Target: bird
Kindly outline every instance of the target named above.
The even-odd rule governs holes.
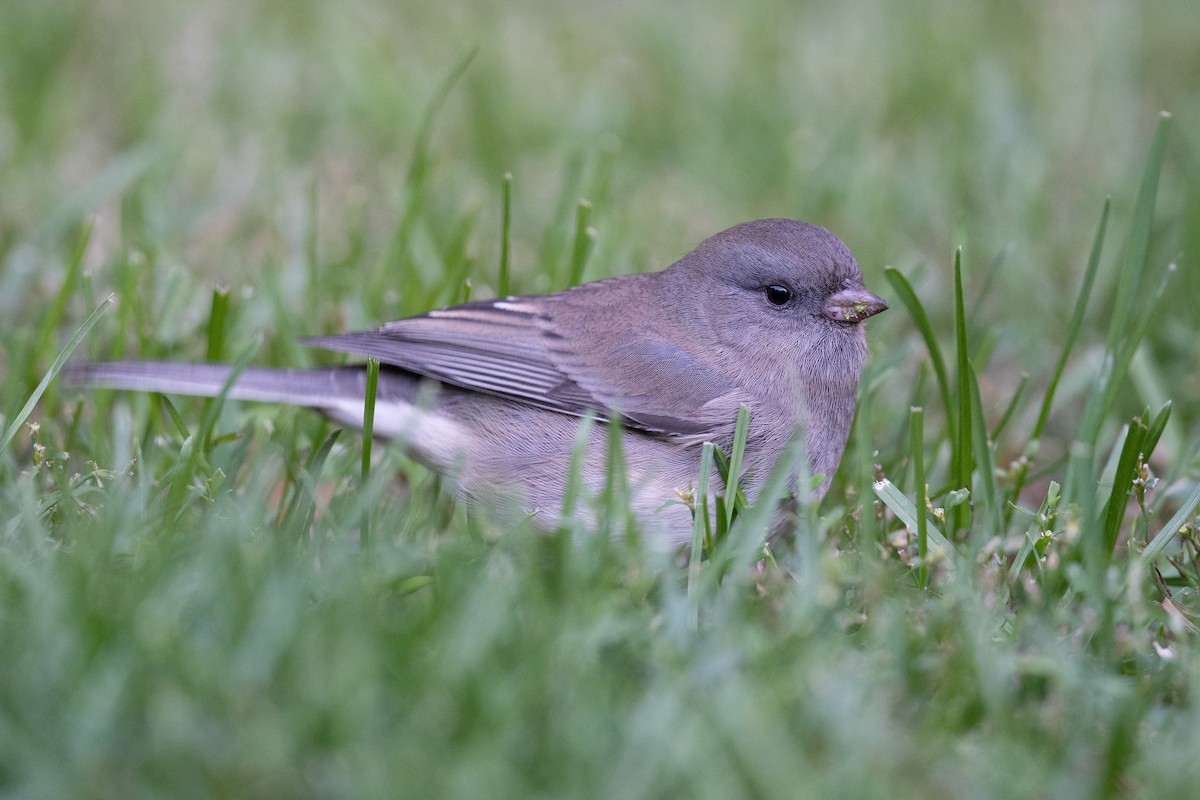
[[[847,246],[826,228],[793,219],[773,218],[741,223],[711,236],[663,271],[619,276],[577,285],[554,294],[508,296],[436,309],[367,330],[301,338],[306,345],[379,361],[373,435],[398,440],[414,459],[449,477],[456,493],[470,504],[489,506],[528,518],[540,529],[558,526],[582,417],[595,420],[582,460],[581,481],[590,492],[601,492],[606,481],[608,426],[618,420],[633,514],[644,531],[670,546],[691,541],[694,513],[685,501],[697,483],[703,442],[731,450],[739,406],[751,412],[740,486],[753,501],[793,441],[802,438],[810,475],[822,476],[810,499],[822,499],[838,466],[850,432],[867,348],[863,321],[889,308],[887,302],[865,288],[859,266]],[[301,368],[234,367],[209,363],[117,361],[68,365],[65,380],[75,386],[230,398],[311,407],[345,427],[363,428],[366,364]]]

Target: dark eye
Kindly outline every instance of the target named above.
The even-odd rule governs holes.
[[[772,304],[776,306],[785,306],[792,298],[792,293],[790,289],[782,285],[777,284],[768,286],[764,289],[767,300]]]

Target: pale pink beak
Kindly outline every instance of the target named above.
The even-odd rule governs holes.
[[[862,287],[854,287],[837,292],[829,298],[824,308],[824,315],[831,320],[850,323],[858,323],[888,309],[888,303],[881,298]]]

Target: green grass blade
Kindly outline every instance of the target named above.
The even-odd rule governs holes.
[[[441,110],[455,86],[465,73],[479,52],[478,45],[469,50],[454,66],[442,80],[432,95],[430,102],[424,111],[416,137],[408,178],[409,184],[422,185],[428,168],[430,143],[432,139],[432,130]]]
[[[307,200],[305,242],[305,265],[307,269],[307,308],[310,313],[316,313],[322,307],[322,294],[320,290],[322,283],[320,256],[319,223],[319,185],[315,176],[310,180],[306,200]]]
[[[1029,378],[1028,374],[1022,374],[1017,387],[994,429],[991,432],[990,437],[993,442],[997,441],[1004,430],[1007,426],[1023,398],[1029,382]]]
[[[883,502],[910,531],[919,531],[918,512],[916,506],[890,480],[884,479],[874,483],[872,487],[875,493]],[[965,566],[967,562],[962,557],[957,549],[946,537],[938,527],[935,521],[926,513],[926,534],[932,550],[949,558],[955,567]]]
[[[637,529],[633,517],[628,487],[628,473],[624,451],[624,434],[625,426],[622,417],[614,410],[605,426],[607,436],[605,481],[602,500],[603,516],[596,532],[601,536],[613,537],[617,536],[628,537]]]
[[[0,453],[4,453],[15,437],[21,426],[28,418],[51,382],[75,350],[95,325],[113,299],[111,295],[96,307],[84,323],[75,333],[58,355],[22,408],[12,419],[0,443]]]
[[[1131,232],[1123,258],[1123,268],[1119,277],[1114,307],[1108,337],[1108,350],[1116,352],[1124,332],[1128,329],[1133,309],[1140,287],[1148,251],[1160,175],[1166,148],[1166,142],[1172,116],[1164,112],[1159,116],[1135,206]]]
[[[933,365],[944,407],[948,417],[948,423],[953,430],[954,409],[945,360],[930,320],[921,303],[907,278],[895,268],[887,267],[884,272],[886,278],[893,288],[895,294],[908,311],[925,343]]]
[[[1041,436],[1050,414],[1059,383],[1083,326],[1085,315],[1097,274],[1103,249],[1111,207],[1111,199],[1106,199],[1102,211],[1101,218],[1094,236],[1082,283],[1078,293],[1064,343],[1053,371],[1026,449],[1026,458],[1018,468],[1009,493],[1010,509],[1017,504],[1026,481],[1032,456],[1037,452]]]
[[[1076,301],[1063,346],[1053,372],[1031,436],[1035,440],[1040,438],[1050,413],[1057,388],[1081,330],[1099,266],[1111,208],[1111,200],[1106,198],[1088,259],[1083,280]]]
[[[1141,453],[1147,430],[1146,425],[1139,418],[1135,418],[1128,427],[1115,472],[1110,493],[1102,515],[1101,529],[1103,533],[1104,553],[1106,557],[1111,557],[1119,534],[1121,524],[1124,520],[1129,494],[1132,488],[1137,462]]]
[[[368,357],[366,365],[367,370],[363,420],[360,486],[360,495],[362,499],[360,533],[360,549],[365,551],[370,544],[371,532],[371,510],[372,500],[370,488],[370,478],[374,420],[380,362],[375,357]]]
[[[592,205],[587,199],[581,199],[577,206],[574,243],[572,247],[568,286],[573,286],[582,282],[584,271],[589,257],[592,251],[596,236],[595,230],[589,226],[589,222]]]
[[[1057,510],[1060,497],[1060,485],[1051,481],[1048,488],[1047,493],[1033,520],[1028,527],[1021,545],[1016,554],[1009,577],[1009,584],[1016,582],[1030,557],[1034,552],[1042,538],[1042,532],[1051,529],[1053,517]]]
[[[914,510],[919,509],[923,512],[927,505],[927,497],[928,489],[926,481],[924,459],[924,425],[923,408],[913,406],[910,410],[910,425],[911,429],[910,450],[913,466],[916,502]],[[918,585],[923,589],[928,588],[928,521],[925,513],[915,513],[918,556],[919,560],[918,575]]]
[[[710,541],[711,532],[708,520],[708,490],[715,447],[710,441],[702,444],[698,479],[694,495],[693,528],[688,570],[687,586],[689,625],[692,629],[698,628],[700,581],[705,543]]]
[[[976,501],[975,508],[977,514],[988,523],[987,528],[976,521],[971,534],[978,551],[991,536],[1002,536],[1004,530],[999,488],[997,484],[992,446],[987,434],[978,383],[972,363],[967,361],[971,407],[972,433],[971,440],[978,479],[974,487]]]
[[[739,407],[735,424],[733,445],[729,463],[728,474],[724,477],[726,486],[724,508],[726,530],[731,530],[738,507],[736,500],[740,491],[740,479],[745,448],[748,437],[748,430],[750,422],[750,412],[748,407],[742,403]]]
[[[800,474],[800,487],[808,487],[811,476],[807,473],[807,459],[802,436],[796,436],[792,441],[776,465],[753,503],[749,504],[738,516],[734,526],[725,540],[716,544],[712,558],[716,576],[723,576],[733,567],[750,564],[761,552],[773,517],[786,498],[793,497],[790,476]],[[798,508],[797,518],[802,518],[807,511],[802,507],[809,502],[806,491],[802,490],[794,495]]]
[[[502,204],[500,260],[498,269],[497,292],[498,297],[507,297],[510,293],[510,268],[511,246],[511,214],[513,175],[509,172],[504,175],[502,183]]]
[[[1140,555],[1141,563],[1151,567],[1157,559],[1169,545],[1173,542],[1192,514],[1200,504],[1200,483],[1197,483],[1177,511],[1166,524],[1162,526]]]
[[[966,326],[964,296],[962,276],[962,247],[955,250],[954,275],[956,351],[957,355],[957,382],[955,418],[956,424],[953,436],[952,469],[952,480],[954,488],[972,490],[973,455],[972,396],[973,373],[969,358],[969,348]],[[956,507],[953,513],[953,524],[949,526],[951,532],[968,529],[970,522],[970,506],[965,503]]]
[[[1173,405],[1172,401],[1167,401],[1160,409],[1149,424],[1142,448],[1145,460],[1149,459],[1153,453],[1169,421]]]
[[[185,439],[175,466],[163,478],[163,482],[169,484],[169,488],[164,513],[170,519],[177,521],[185,511],[187,495],[198,470],[205,461],[207,450],[214,444],[212,435],[228,392],[257,351],[259,343],[255,342],[244,349],[233,365],[220,392],[214,397],[206,400],[203,414],[195,433]],[[183,426],[183,419],[174,413],[173,418],[177,426]],[[173,412],[173,406],[167,405]]]
[[[36,343],[35,353],[46,353],[50,348],[51,338],[62,320],[69,300],[74,294],[81,280],[83,258],[91,238],[94,227],[94,220],[88,219],[81,224],[67,267],[67,271],[63,281],[48,312],[41,316],[41,324]]]
[[[209,321],[207,331],[207,341],[206,360],[212,362],[220,361],[224,358],[225,348],[225,337],[229,311],[230,291],[229,287],[219,286],[213,289],[211,299]]]
[[[294,495],[292,500],[281,516],[281,527],[286,530],[291,530],[302,536],[311,528],[315,515],[317,504],[317,484],[330,452],[345,429],[338,428],[330,433],[313,452],[304,468],[296,474]]]
[[[584,491],[583,474],[586,456],[596,422],[594,416],[590,413],[581,418],[572,446],[570,465],[569,463],[560,519],[560,532],[569,527],[572,522],[583,496]]]
[[[1102,407],[1105,413],[1112,409],[1138,349],[1145,340],[1151,325],[1159,319],[1159,310],[1169,284],[1176,272],[1176,265],[1170,262],[1165,267],[1158,283],[1153,293],[1139,308],[1141,315],[1137,320],[1133,330],[1124,341],[1115,359],[1112,378],[1107,386]]]
[[[1097,439],[1136,349],[1147,331],[1172,270],[1168,267],[1152,302],[1142,306],[1146,309],[1136,325],[1131,322],[1130,317],[1140,285],[1153,218],[1159,175],[1161,171],[1170,116],[1162,115],[1156,128],[1137,201],[1129,242],[1122,259],[1114,311],[1109,326],[1105,358],[1094,380],[1079,424],[1066,474],[1065,491],[1068,502],[1079,502],[1086,519],[1090,514],[1089,485],[1093,479]]]
[[[416,136],[406,184],[407,204],[396,226],[382,261],[371,278],[368,287],[371,297],[385,297],[388,284],[396,280],[394,267],[403,264],[408,255],[411,236],[424,205],[425,184],[429,165],[429,152],[433,127],[448,97],[477,55],[479,49],[478,45],[470,50],[454,66],[433,92],[430,100],[423,113]]]
[[[161,408],[166,414],[171,424],[182,439],[186,439],[191,435],[186,422],[170,398],[166,395],[158,394]]]

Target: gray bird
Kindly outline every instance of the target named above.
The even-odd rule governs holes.
[[[701,444],[708,440],[730,451],[739,404],[752,412],[741,486],[753,500],[797,431],[802,429],[812,474],[825,476],[815,495],[822,498],[841,459],[854,414],[858,382],[867,351],[863,320],[887,309],[887,303],[864,288],[857,263],[846,246],[828,230],[797,220],[765,219],[741,224],[712,236],[666,270],[590,282],[555,294],[471,302],[388,323],[375,330],[302,339],[308,345],[377,359],[381,362],[374,422],[377,437],[401,439],[413,457],[452,477],[457,492],[468,500],[533,515],[535,523],[548,528],[557,522],[580,418],[589,413],[602,422],[619,411],[634,512],[648,532],[675,544],[691,539],[691,512],[678,498],[697,482]],[[366,368],[357,365],[300,369],[247,368],[237,375],[226,396],[234,399],[284,403],[315,408],[343,426],[362,427]],[[76,385],[206,396],[218,395],[230,378],[230,366],[211,364],[116,362],[70,366],[66,380]],[[595,492],[605,485],[605,426],[597,425],[583,464],[583,483]],[[421,387],[435,381],[433,397]]]

